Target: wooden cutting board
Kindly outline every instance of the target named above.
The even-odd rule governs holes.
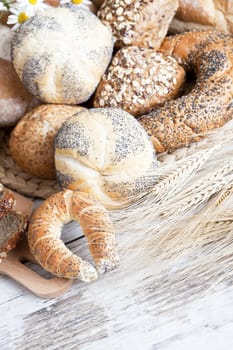
[[[31,255],[26,239],[24,239],[15,249],[8,253],[7,258],[3,259],[0,263],[0,273],[6,275],[10,277],[28,289],[36,295],[43,298],[55,298],[61,295],[67,291],[70,287],[72,283],[72,280],[65,279],[56,277],[52,277],[51,279],[47,279],[41,276],[36,272],[31,269],[24,263],[29,262],[36,264],[35,258]],[[19,210],[24,211],[31,215],[33,208],[33,202],[30,200],[16,193],[14,193],[16,201],[15,209]]]

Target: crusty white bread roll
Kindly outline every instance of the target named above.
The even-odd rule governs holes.
[[[94,198],[102,203],[107,208],[124,206],[150,190],[155,184],[157,180],[156,175],[157,163],[153,147],[145,131],[135,118],[128,113],[118,108],[96,108],[82,111],[73,116],[62,125],[55,138],[55,163],[57,174],[57,179],[62,188],[68,188],[73,190],[77,190],[91,194]]]
[[[41,205],[34,213],[29,225],[28,236],[29,247],[34,256],[44,269],[57,276],[72,279],[77,278],[85,282],[89,282],[97,278],[97,271],[102,274],[118,266],[119,260],[113,225],[106,210],[102,205],[91,198],[85,193],[75,192],[68,190],[57,193],[51,196],[41,204]],[[87,239],[89,248],[96,266],[96,269],[91,264],[72,253],[65,245],[60,238],[63,226],[73,220],[79,222]]]
[[[113,46],[113,40],[111,32],[107,27],[103,25],[97,17],[89,11],[71,5],[66,7],[49,8],[42,12],[38,13],[24,22],[16,32],[12,41],[12,57],[14,66],[18,75],[28,90],[42,101],[49,103],[68,104],[79,104],[89,99],[99,82],[111,59]]]
[[[121,108],[135,116],[147,113],[167,101],[173,99],[178,96],[185,79],[185,70],[179,65],[175,59],[169,56],[150,49],[131,46],[122,48],[117,52],[97,88],[93,102],[95,107],[116,107]]]
[[[125,46],[131,46],[131,45],[150,48],[158,49],[167,33],[169,25],[178,7],[178,0],[118,0],[105,0],[102,4],[97,14],[103,23],[111,27],[115,41],[115,45],[117,48]]]
[[[218,30],[226,33],[233,34],[233,1],[231,0],[179,0],[179,7],[177,11],[176,15],[171,24],[169,30],[174,33],[177,33],[190,30],[197,30],[212,29],[214,28]]]
[[[43,104],[28,112],[17,124],[11,133],[9,142],[11,155],[13,159],[23,171],[33,176],[49,179],[52,179],[56,177],[55,173],[54,154],[54,142],[55,136],[62,123],[74,114],[84,109],[83,107],[51,104],[45,105]]]

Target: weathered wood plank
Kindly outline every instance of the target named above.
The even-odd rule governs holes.
[[[38,349],[80,349],[84,350],[109,349],[170,349],[205,349],[207,340],[211,349],[229,349],[233,344],[233,340],[231,336],[233,328],[233,280],[230,276],[225,284],[221,284],[209,290],[209,269],[191,271],[188,275],[180,262],[168,269],[160,269],[158,256],[154,261],[147,250],[141,249],[139,243],[131,240],[127,236],[122,234],[118,238],[122,261],[119,269],[91,284],[75,282],[71,290],[62,297],[55,300],[42,300],[35,297],[26,291],[12,298],[10,302],[5,301],[0,304],[0,314],[5,316],[0,320],[0,346],[4,349],[28,350],[33,348]],[[70,249],[90,260],[85,241],[79,240],[69,245]],[[10,291],[11,282],[4,280]],[[138,251],[135,250],[134,244],[138,245]],[[229,263],[228,257],[224,258]]]

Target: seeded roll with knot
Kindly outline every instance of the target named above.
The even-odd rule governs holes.
[[[132,115],[118,108],[95,108],[82,111],[73,116],[61,126],[57,134],[55,140],[55,165],[57,173],[57,180],[61,187],[84,192],[89,194],[108,208],[118,208],[123,207],[149,191],[153,188],[156,183],[157,162],[152,144],[143,128]]]
[[[79,104],[88,100],[96,88],[111,59],[113,47],[113,40],[111,32],[94,14],[77,6],[70,5],[65,7],[49,8],[33,16],[23,23],[14,35],[12,42],[12,58],[15,69],[18,75],[25,86],[30,92],[44,102],[62,104]]]
[[[165,102],[162,107],[155,109],[151,112],[142,116],[139,121],[151,137],[152,141],[157,152],[172,151],[177,148],[186,146],[201,139],[208,131],[221,126],[232,118],[233,112],[233,105],[232,101],[233,91],[233,40],[232,36],[213,31],[202,31],[198,32],[189,32],[165,38],[160,50],[167,55],[171,55],[177,59],[183,66],[187,72],[193,71],[197,77],[193,88],[188,94],[174,100]]]
[[[136,116],[146,113],[168,100],[174,99],[179,93],[184,81],[185,75],[184,69],[180,66],[174,58],[155,51],[151,49],[141,48],[133,46],[123,48],[118,51],[114,57],[107,71],[104,75],[96,91],[94,99],[94,107],[116,107],[121,108]]]
[[[105,0],[102,4],[97,14],[101,21],[105,24],[111,27],[115,41],[115,46],[118,48],[128,45],[158,49],[167,33],[169,25],[178,7],[178,0]]]

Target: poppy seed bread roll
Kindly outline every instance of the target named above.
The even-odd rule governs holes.
[[[22,24],[15,34],[12,41],[12,58],[15,69],[22,82],[31,93],[42,101],[49,103],[66,104],[79,104],[88,100],[96,88],[111,59],[113,47],[113,39],[110,30],[102,24],[98,18],[90,12],[81,8],[70,5],[65,7],[49,8],[35,15]]]
[[[61,126],[57,134],[55,140],[55,165],[57,173],[57,180],[61,187],[84,192],[89,194],[108,208],[124,206],[132,201],[137,197],[149,191],[156,184],[156,175],[157,163],[153,147],[145,131],[133,116],[123,110],[116,108],[95,108],[82,111],[73,116]]]

